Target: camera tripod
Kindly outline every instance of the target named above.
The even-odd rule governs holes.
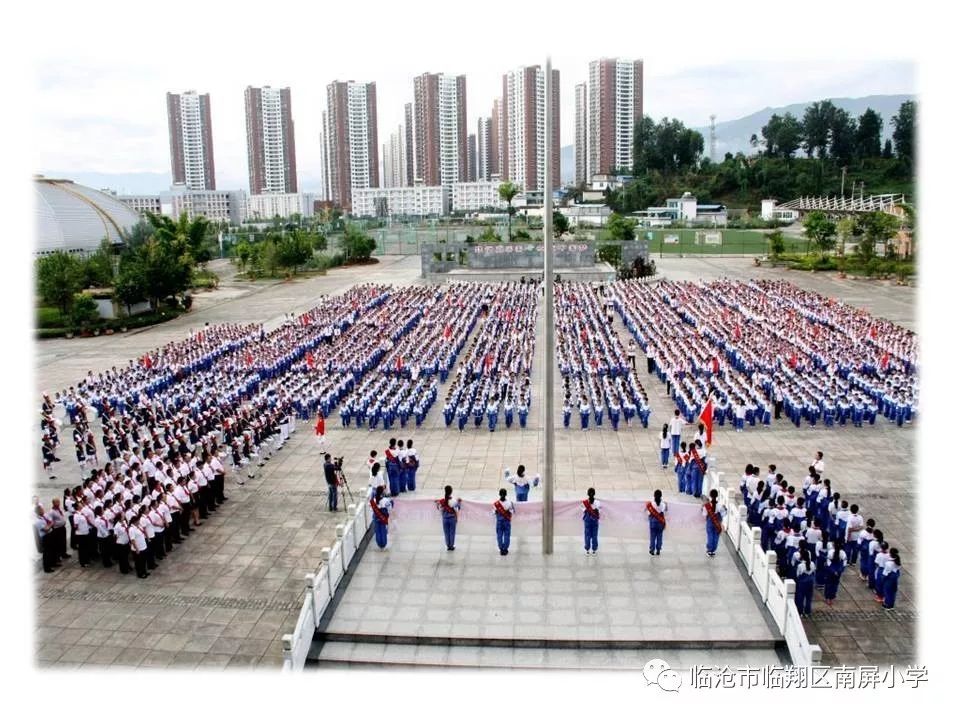
[[[343,498],[344,499],[343,506],[344,512],[347,512],[347,504],[346,500],[348,495],[351,503],[356,503],[342,466],[343,457],[339,458],[335,458],[335,475],[339,486],[343,488],[342,492],[344,493]]]

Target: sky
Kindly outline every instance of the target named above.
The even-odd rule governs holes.
[[[467,75],[468,132],[476,132],[477,118],[489,115],[494,98],[500,96],[502,75],[510,69],[543,62],[548,52],[561,77],[561,145],[573,144],[575,84],[586,80],[589,61],[603,57],[643,58],[645,112],[654,117],[673,116],[692,126],[707,125],[713,112],[721,123],[767,107],[831,97],[915,92],[914,67],[909,59],[859,57],[793,57],[786,51],[771,59],[759,44],[746,56],[730,52],[731,44],[644,36],[572,39],[573,22],[551,17],[552,41],[532,35],[528,42],[508,42],[495,50],[497,12],[478,17],[468,31],[466,23],[453,23],[456,33],[441,24],[401,32],[399,26],[410,19],[396,5],[370,14],[382,21],[359,32],[354,14],[336,10],[276,23],[241,12],[224,18],[221,12],[206,25],[207,7],[190,9],[196,30],[184,30],[182,12],[158,13],[148,24],[121,23],[119,32],[94,26],[81,33],[57,31],[33,67],[35,172],[160,173],[170,175],[165,93],[193,90],[210,94],[218,189],[248,188],[243,89],[247,86],[291,87],[298,171],[302,190],[316,189],[320,159],[319,133],[327,83],[335,80],[376,81],[380,148],[403,119],[403,104],[413,100],[413,77],[426,71]],[[72,6],[64,6],[64,30],[85,18]],[[511,15],[535,19],[527,6],[511,6]]]

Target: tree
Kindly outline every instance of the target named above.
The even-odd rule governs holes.
[[[839,108],[834,108],[830,120],[830,156],[842,164],[849,163],[853,157],[856,149],[857,125],[847,111]]]
[[[767,124],[760,130],[766,150],[765,154],[769,157],[781,157],[785,159],[791,158],[800,145],[803,134],[803,129],[799,121],[791,113],[787,113],[782,117],[776,114],[772,115]]]
[[[241,272],[243,271],[247,263],[250,259],[253,253],[253,250],[250,244],[247,240],[241,240],[236,245],[234,249],[235,254],[239,262]]]
[[[81,286],[85,288],[92,287],[107,287],[113,285],[113,250],[108,240],[104,239],[97,251],[81,262],[82,275]]]
[[[904,161],[908,166],[912,166],[915,152],[915,137],[914,132],[916,105],[914,101],[907,101],[902,103],[897,114],[893,118],[894,130],[892,136],[893,144],[897,157]]]
[[[154,234],[156,238],[184,244],[189,252],[194,263],[203,264],[212,258],[209,235],[211,224],[204,216],[199,216],[189,221],[186,211],[182,213],[176,222],[168,217],[147,212],[146,217],[155,230]]]
[[[553,232],[555,237],[559,238],[569,230],[569,223],[565,215],[555,210],[553,212]]]
[[[57,251],[41,258],[36,262],[37,282],[37,291],[43,302],[56,306],[60,311],[62,315],[66,315],[73,303],[75,295],[81,287],[82,269],[78,260],[73,256],[61,251]]]
[[[784,253],[785,249],[784,233],[780,230],[776,230],[768,235],[768,240],[771,258],[777,258]]]
[[[295,275],[297,267],[307,262],[313,255],[313,242],[308,233],[298,229],[291,232],[281,238],[277,244],[277,256],[279,267],[292,268]]]
[[[499,197],[508,204],[508,241],[512,240],[512,217],[516,210],[512,207],[512,202],[516,195],[520,193],[520,187],[509,181],[501,183],[498,189]]]
[[[500,236],[495,231],[491,224],[486,224],[483,231],[478,238],[478,242],[483,242],[487,243],[496,242],[500,242],[501,240]]]
[[[114,287],[115,298],[124,305],[129,316],[130,306],[147,299],[147,280],[144,274],[142,265],[131,255],[121,261],[117,278]]]
[[[143,245],[152,237],[154,233],[153,225],[146,221],[141,219],[129,230],[125,238],[126,249],[133,250],[137,250]]]
[[[836,224],[831,220],[821,211],[815,211],[810,213],[804,218],[803,223],[805,230],[805,234],[808,240],[808,253],[809,251],[809,242],[813,242],[821,251],[821,254],[825,254],[826,250],[832,248],[835,242],[836,228]]]
[[[85,327],[99,319],[99,314],[96,302],[90,296],[83,294],[77,294],[73,301],[70,313],[70,318],[71,324],[75,327]]]
[[[617,213],[612,213],[607,221],[606,227],[611,239],[623,241],[630,241],[635,240],[635,221],[625,218]]]
[[[883,148],[882,155],[883,159],[893,159],[893,149],[892,142],[889,137],[885,142]]]
[[[880,115],[870,107],[860,116],[856,133],[856,156],[862,159],[880,157],[881,153],[881,136],[883,121]]]
[[[845,217],[837,222],[836,229],[838,240],[838,254],[845,255],[845,246],[854,235],[856,228],[856,222],[854,218],[850,217]]]
[[[357,226],[353,224],[347,224],[344,234],[340,240],[340,247],[343,253],[346,262],[356,262],[369,259],[371,255],[376,248],[376,241],[371,237],[367,235]]]
[[[645,115],[635,123],[634,128],[633,146],[634,152],[634,164],[633,175],[640,178],[649,168],[649,157],[655,143],[655,124],[651,117]]]
[[[860,220],[864,236],[864,242],[869,242],[871,249],[878,243],[882,243],[884,247],[884,255],[890,255],[891,250],[889,242],[898,233],[900,226],[899,219],[889,214],[879,211],[863,214]]]
[[[836,107],[828,100],[813,103],[806,108],[802,122],[803,134],[802,146],[808,157],[812,157],[815,151],[819,158],[823,159],[826,155],[830,142],[831,126]]]

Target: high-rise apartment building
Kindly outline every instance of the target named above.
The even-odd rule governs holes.
[[[257,88],[247,86],[245,93],[246,124],[250,194],[277,193],[297,193],[297,172],[295,152],[294,129],[291,108],[290,88],[272,88],[268,86]]]
[[[478,128],[476,137],[477,141],[477,180],[485,181],[490,179],[491,171],[491,118],[487,117],[480,117],[478,120]]]
[[[552,157],[552,187],[560,187],[560,155],[559,70],[552,70],[551,98],[545,98],[545,76],[541,66],[527,66],[503,75],[503,96],[501,110],[503,134],[500,139],[502,164],[500,170],[504,180],[508,180],[520,186],[525,192],[544,191],[545,148],[545,112],[549,111],[552,115],[551,153]]]
[[[501,168],[503,167],[502,146],[501,139],[504,135],[503,124],[503,119],[501,109],[501,99],[494,99],[490,121],[490,175],[497,174],[502,175]]]
[[[575,167],[574,184],[578,185],[587,183],[591,180],[587,173],[588,160],[587,153],[587,83],[580,83],[575,86]]]
[[[477,179],[477,136],[471,133],[468,137],[468,160],[467,165],[468,169],[467,174],[467,182],[475,182]]]
[[[587,114],[587,178],[595,174],[607,174],[614,170],[631,169],[633,164],[633,136],[635,123],[643,117],[643,61],[606,58],[589,63],[589,90]]]
[[[403,126],[398,125],[396,131],[390,134],[389,141],[383,145],[384,167],[384,173],[382,187],[388,188],[405,186],[406,171],[405,136]]]
[[[351,210],[352,190],[360,188],[380,187],[376,99],[376,83],[363,83],[334,81],[327,86],[327,102],[325,135],[326,143],[326,162],[329,169],[329,200],[335,205],[347,211]]]
[[[414,186],[415,170],[414,135],[413,106],[412,102],[404,104],[404,146],[405,186]]]
[[[191,189],[198,190],[216,190],[209,94],[198,94],[194,90],[180,94],[166,93],[167,104],[172,180],[174,184],[182,184]]]
[[[425,73],[414,79],[414,126],[415,180],[429,186],[450,186],[453,182],[465,181],[468,175],[468,151],[466,117],[466,75],[455,76],[442,74]]]

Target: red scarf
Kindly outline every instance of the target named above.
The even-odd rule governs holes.
[[[662,525],[665,527],[666,521],[664,516],[657,508],[653,503],[648,501],[646,507],[649,514]]]
[[[704,506],[706,510],[709,519],[710,519],[718,533],[722,533],[722,520],[719,515],[711,507],[711,503],[707,502]]]
[[[499,500],[494,502],[494,507],[497,513],[506,520],[509,521],[512,519],[512,513],[506,510]]]
[[[595,519],[599,519],[599,510],[595,509],[587,499],[584,499],[582,502],[588,514]]]
[[[388,516],[379,508],[375,499],[371,497],[370,503],[372,510],[378,521],[385,525],[389,524],[388,523]]]

